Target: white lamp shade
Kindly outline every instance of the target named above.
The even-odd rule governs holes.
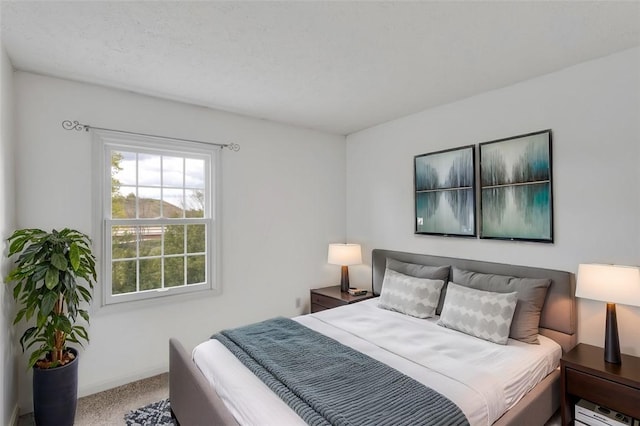
[[[640,268],[630,266],[595,264],[580,264],[578,271],[576,297],[584,298],[612,303],[634,306],[640,306]]]
[[[360,264],[362,263],[361,250],[361,246],[358,244],[330,244],[328,251],[328,263],[337,265],[346,266]]]

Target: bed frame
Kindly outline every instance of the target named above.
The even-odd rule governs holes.
[[[539,333],[561,344],[564,353],[574,347],[577,342],[576,328],[575,279],[573,273],[539,268],[444,257],[377,249],[372,251],[372,287],[374,294],[379,295],[382,285],[387,258],[413,263],[433,266],[448,265],[477,272],[528,278],[550,278],[552,282],[549,288],[541,315]],[[220,398],[194,364],[190,355],[178,340],[172,338],[169,343],[170,349],[170,375],[169,389],[172,413],[182,426],[213,425],[238,425]],[[538,426],[543,425],[559,409],[560,397],[559,370],[555,370],[526,395],[513,407],[493,424],[497,426],[514,425],[525,425]]]

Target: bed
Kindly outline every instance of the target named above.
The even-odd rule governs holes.
[[[460,385],[458,374],[463,371],[476,383],[490,380],[491,374],[475,375],[455,366],[445,366],[438,372],[438,356],[419,354],[437,367],[415,369],[416,364],[429,364],[411,359],[414,345],[401,345],[403,339],[410,339],[419,333],[422,340],[437,341],[431,334],[444,330],[445,340],[436,346],[448,346],[461,363],[478,363],[478,357],[492,358],[492,348],[500,346],[436,324],[447,316],[446,291],[441,291],[437,312],[444,315],[426,319],[420,319],[391,310],[378,309],[378,298],[346,307],[295,318],[306,328],[313,329],[359,351],[369,351],[368,355],[425,384],[433,374],[438,374],[436,390],[447,397],[452,395],[459,400],[453,400],[462,410],[471,424],[520,425],[542,425],[557,411],[560,402],[558,357],[576,345],[575,281],[572,273],[545,269],[377,249],[372,251],[372,290],[376,296],[382,293],[383,283],[388,286],[396,272],[421,279],[421,270],[433,272],[439,266],[449,268],[447,282],[465,281],[465,286],[485,291],[498,290],[501,294],[511,290],[498,288],[506,282],[522,286],[547,280],[544,296],[544,303],[539,313],[538,339],[540,344],[534,345],[511,339],[511,333],[506,347],[514,351],[529,348],[534,352],[544,352],[543,359],[549,359],[534,370],[514,370],[514,376],[538,376],[533,384],[516,380],[502,385],[509,390],[498,394],[505,402],[503,407],[488,408],[481,413],[474,401],[478,395],[492,393],[491,387]],[[252,394],[253,389],[262,387],[259,379],[243,368],[233,356],[216,342],[204,342],[189,354],[177,339],[170,339],[170,400],[173,413],[181,425],[240,424],[300,424],[304,422],[289,409],[274,393]],[[391,333],[384,327],[397,321],[403,329],[418,324],[421,328],[403,333]],[[379,334],[393,334],[399,346],[389,351]],[[451,285],[448,290],[452,300],[462,289]],[[211,374],[231,377],[231,381],[220,387],[221,376],[212,378]],[[457,340],[445,341],[455,335],[463,335],[463,344]],[[246,418],[244,410],[254,412]],[[350,321],[350,316],[357,317],[359,321]],[[504,282],[506,277],[518,277]],[[488,288],[477,287],[478,282]],[[495,368],[487,364],[485,370]],[[500,369],[511,371],[511,366]],[[527,360],[525,364],[537,364]]]

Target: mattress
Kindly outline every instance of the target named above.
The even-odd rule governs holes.
[[[378,308],[377,298],[362,302],[294,318],[298,322],[390,366],[439,392],[458,405],[472,425],[490,425],[515,404],[541,380],[558,367],[561,354],[561,347],[550,339],[539,335],[540,345],[532,345],[509,339],[508,345],[499,345],[436,325],[437,318],[425,320]],[[192,355],[195,363],[240,425],[303,425],[302,419],[216,340],[209,340],[197,346]]]

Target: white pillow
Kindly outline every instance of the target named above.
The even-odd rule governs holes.
[[[507,293],[498,293],[474,289],[448,282],[446,297],[438,324],[488,341],[505,345],[508,340],[511,325],[517,302],[517,292]]]
[[[418,318],[426,318],[433,317],[438,303],[441,289],[444,285],[444,281],[421,278],[406,275],[387,268],[385,273],[378,307],[385,309],[403,313]]]

